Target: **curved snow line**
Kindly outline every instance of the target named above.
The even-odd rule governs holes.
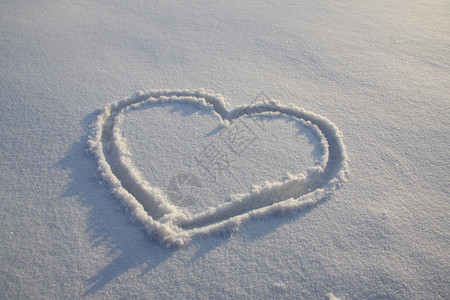
[[[223,97],[204,90],[156,90],[158,91],[141,92],[128,99],[114,103],[104,109],[93,125],[93,130],[88,142],[89,149],[98,160],[98,168],[103,178],[112,188],[113,194],[122,201],[136,219],[149,232],[155,235],[168,245],[182,245],[196,234],[207,234],[217,231],[234,229],[249,218],[280,212],[304,210],[317,204],[327,196],[333,193],[340,183],[344,182],[348,169],[346,152],[341,133],[335,125],[324,117],[295,106],[287,106],[274,101],[238,107],[232,110],[227,109]],[[150,185],[132,163],[130,151],[120,129],[124,114],[147,103],[186,103],[213,110],[221,119],[223,123],[227,124],[244,115],[271,113],[280,113],[302,120],[321,140],[323,155],[319,164],[300,174],[292,175],[285,181],[268,183],[255,188],[249,193],[234,196],[234,200],[196,215],[187,215],[170,203],[163,191]]]

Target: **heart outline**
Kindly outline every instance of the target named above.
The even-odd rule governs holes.
[[[182,246],[194,236],[220,231],[231,231],[250,218],[288,211],[300,211],[314,206],[331,194],[345,181],[348,174],[348,160],[342,134],[334,123],[322,116],[293,105],[284,105],[277,101],[266,101],[262,103],[240,106],[231,110],[227,109],[223,96],[201,89],[199,90],[155,90],[137,93],[128,99],[116,102],[104,108],[93,125],[91,134],[88,139],[88,149],[96,157],[101,177],[111,186],[113,194],[129,209],[133,217],[151,234],[167,245]],[[245,115],[272,113],[280,113],[306,122],[320,138],[324,154],[319,164],[300,174],[293,175],[281,182],[273,182],[255,187],[249,193],[243,194],[238,198],[193,216],[188,216],[172,205],[163,191],[150,185],[133,165],[130,152],[119,128],[125,112],[147,102],[152,103],[182,103],[195,105],[211,110],[219,116],[222,123],[227,126],[236,119]]]

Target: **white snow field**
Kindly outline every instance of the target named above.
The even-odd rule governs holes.
[[[0,238],[0,299],[450,299],[450,1],[415,1],[192,1],[19,1],[0,1]]]

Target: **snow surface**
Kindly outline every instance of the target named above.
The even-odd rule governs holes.
[[[189,298],[400,299],[450,299],[449,203],[450,187],[449,119],[450,69],[450,3],[444,0],[426,1],[254,1],[221,3],[208,1],[76,1],[23,1],[0,1],[0,167],[1,223],[0,298],[138,298]],[[306,210],[269,214],[248,220],[235,231],[214,232],[192,238],[181,247],[167,247],[141,227],[99,173],[97,159],[87,150],[102,109],[121,99],[130,99],[138,90],[197,90],[202,88],[223,95],[227,110],[250,105],[261,92],[282,105],[293,105],[326,118],[342,132],[350,175],[338,190]],[[223,149],[228,146],[216,141],[234,122],[221,122],[216,112],[178,103],[125,111],[120,129],[134,164],[143,178],[168,195],[180,196],[170,181],[178,183],[197,166],[191,160],[212,141]],[[222,175],[225,185],[199,177],[202,189],[189,191],[199,197],[196,202],[177,207],[186,215],[234,201],[230,197],[269,182],[280,181],[319,165],[326,150],[321,130],[293,118],[274,113],[247,122],[266,125],[254,131],[256,138]]]

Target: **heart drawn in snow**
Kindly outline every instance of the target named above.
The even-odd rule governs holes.
[[[335,191],[338,186],[344,181],[348,172],[347,156],[341,133],[335,125],[324,117],[292,105],[284,105],[275,101],[268,101],[241,106],[231,110],[227,110],[223,96],[203,90],[161,90],[157,91],[140,92],[128,99],[114,103],[104,109],[93,125],[93,131],[88,141],[89,150],[97,157],[99,171],[103,178],[111,187],[114,195],[130,210],[132,215],[150,233],[169,245],[182,245],[196,235],[207,234],[221,230],[232,230],[250,218],[280,212],[304,210],[317,204]],[[187,214],[179,207],[173,204],[162,190],[149,184],[133,164],[126,142],[119,127],[125,111],[146,103],[154,104],[173,103],[183,103],[213,110],[220,118],[223,125],[228,126],[241,117],[246,116],[275,114],[287,116],[302,121],[320,140],[322,155],[318,164],[299,174],[290,175],[282,181],[268,182],[261,186],[256,186],[248,193],[239,195],[230,201],[194,214]]]

